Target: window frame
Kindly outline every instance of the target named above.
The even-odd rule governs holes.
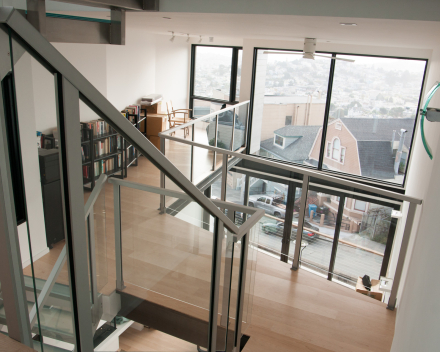
[[[361,200],[353,199],[355,200],[353,206],[353,210],[361,212],[366,212],[367,210],[367,203],[369,203]],[[363,202],[364,204],[365,209],[364,207],[364,209],[360,209],[356,208],[357,201],[358,202]]]
[[[238,66],[239,51],[244,49],[240,46],[233,46],[213,45],[195,44],[191,44],[191,56],[190,79],[189,106],[190,111],[191,109],[191,118],[194,118],[193,114],[194,112],[194,100],[201,100],[221,104],[233,105],[239,103],[236,99],[237,78]],[[231,74],[230,83],[229,100],[223,100],[200,96],[194,94],[195,86],[196,53],[197,47],[209,47],[228,48],[232,49]]]
[[[341,143],[341,139],[338,137],[334,137],[332,143],[331,155],[331,159],[335,161],[340,162],[341,150],[342,146]],[[338,141],[339,143],[339,148],[337,149],[338,153],[339,153],[337,158],[334,157],[335,151],[335,142]]]
[[[284,149],[285,142],[285,138],[277,134],[274,134],[274,145],[282,149]],[[277,141],[276,143],[277,137],[281,139],[282,140],[282,144],[278,144]]]
[[[277,162],[289,165],[294,165],[306,169],[316,170],[330,175],[385,189],[404,194],[407,180],[408,170],[412,154],[415,135],[420,114],[416,114],[411,141],[406,164],[404,176],[402,184],[360,175],[351,174],[343,171],[327,169],[323,169],[323,161],[326,156],[326,149],[327,145],[326,141],[331,99],[335,68],[335,60],[331,60],[325,110],[321,136],[321,141],[318,166],[305,165],[283,160],[276,159]],[[251,142],[253,115],[253,110],[255,90],[257,61],[258,51],[263,50],[267,50],[293,52],[301,53],[301,50],[269,47],[254,47],[251,88],[249,118],[249,125],[247,139],[248,140],[246,153],[249,154]],[[385,55],[370,55],[354,53],[348,53],[333,51],[316,51],[317,54],[329,54],[336,58],[339,55],[344,55],[364,57],[397,59],[419,61],[425,62],[425,67],[421,84],[420,94],[416,111],[419,111],[422,101],[426,79],[427,70],[430,62],[429,59],[417,57],[409,57]],[[273,158],[257,155],[252,156],[273,160]]]

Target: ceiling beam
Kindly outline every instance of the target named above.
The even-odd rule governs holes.
[[[101,8],[110,9],[118,8],[127,10],[138,11],[159,11],[159,0],[57,0],[57,1],[74,4]]]

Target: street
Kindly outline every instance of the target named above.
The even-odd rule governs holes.
[[[383,259],[383,256],[369,251],[368,250],[383,254],[385,250],[385,245],[361,236],[359,234],[341,231],[339,238],[340,239],[337,250],[334,273],[339,273],[354,280],[361,276],[368,275],[373,279],[378,279],[380,275],[380,271]],[[310,241],[304,238],[306,246],[302,248],[301,260],[311,268],[315,268],[320,272],[327,272],[329,267],[333,242],[332,238],[320,236],[317,239]],[[277,224],[276,220],[265,216],[260,221],[258,225],[258,244],[261,249],[267,248],[272,252],[281,253],[282,228],[277,234],[267,234],[262,229],[262,224]],[[227,188],[227,201],[240,204],[241,191]],[[313,225],[318,227],[320,232],[330,237],[334,237],[334,229],[323,226],[319,226],[319,219]],[[220,182],[217,182],[212,185],[212,196],[220,199]],[[289,256],[292,260],[294,253],[294,242],[290,241]]]

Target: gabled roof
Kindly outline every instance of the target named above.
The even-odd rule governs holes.
[[[391,142],[393,130],[396,130],[395,140],[399,140],[400,129],[404,129],[407,130],[404,143],[408,149],[410,146],[415,120],[412,118],[380,118],[376,119],[372,118],[340,118],[341,121],[355,137],[357,141],[387,141]],[[375,122],[377,124],[375,129],[374,126]]]
[[[359,159],[361,170],[361,176],[370,177],[381,179],[394,179],[394,159],[393,154],[391,151],[391,141],[381,141],[373,140],[371,141],[358,141]]]
[[[319,126],[294,126],[290,125],[276,130],[274,133],[288,138],[302,136],[288,146],[283,149],[274,145],[273,138],[267,139],[261,142],[260,147],[265,150],[273,154],[275,154],[286,160],[299,163],[303,163],[307,159],[314,142],[317,134],[321,127]]]

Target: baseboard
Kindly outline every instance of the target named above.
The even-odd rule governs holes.
[[[36,253],[32,253],[33,260],[34,262],[36,261],[45,255],[49,253],[49,249],[47,246],[46,248],[39,252],[35,254]],[[22,262],[22,267],[25,268],[31,264],[30,259],[28,259]]]

